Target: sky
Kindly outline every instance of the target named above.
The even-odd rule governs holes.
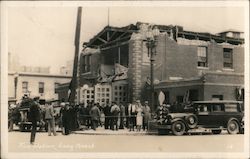
[[[74,60],[74,42],[76,19],[77,11],[77,7],[73,6],[63,7],[56,7],[30,6],[28,7],[8,7],[8,51],[13,55],[18,57],[21,65],[34,66],[43,66],[41,67],[51,66],[51,73],[58,73],[60,67],[66,64],[67,60]],[[164,6],[144,7],[122,7],[101,7],[83,7],[82,12],[81,43],[86,42],[104,28],[108,23],[108,8],[109,8],[109,26],[126,26],[130,24],[136,24],[137,21],[165,25],[179,25],[184,27],[184,30],[191,31],[216,33],[231,29],[242,31],[244,31],[244,8],[240,7],[168,7]]]

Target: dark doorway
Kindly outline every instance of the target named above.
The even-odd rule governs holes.
[[[183,103],[183,100],[184,96],[177,96],[176,99],[177,99],[177,103]]]
[[[194,89],[193,89],[189,91],[189,101],[198,101],[199,99],[199,95],[198,90]]]

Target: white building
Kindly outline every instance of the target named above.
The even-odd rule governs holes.
[[[46,74],[38,73],[18,72],[20,73],[9,72],[8,75],[8,95],[9,99],[13,99],[20,100],[24,94],[28,94],[31,97],[39,96],[41,99],[52,100],[56,100],[58,99],[58,95],[55,90],[57,88],[58,84],[69,82],[71,80],[71,76],[63,75],[58,75]]]
[[[55,90],[58,86],[58,84],[66,83],[71,81],[72,75],[70,74],[51,74],[50,71],[50,67],[45,67],[21,66],[17,57],[18,56],[14,56],[10,53],[9,52],[8,67],[8,95],[9,101],[13,101],[17,100],[18,101],[22,98],[24,94],[28,94],[31,97],[39,96],[41,99],[52,100],[56,100],[58,99],[58,95]]]

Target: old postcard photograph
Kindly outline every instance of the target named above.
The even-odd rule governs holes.
[[[249,158],[249,1],[243,1],[60,1],[3,1],[1,5],[1,158],[7,159],[12,158],[91,158]]]

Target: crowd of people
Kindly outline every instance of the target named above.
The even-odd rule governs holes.
[[[147,101],[143,102],[143,105],[140,100],[136,100],[131,103],[121,103],[117,104],[116,101],[101,107],[99,103],[90,102],[86,105],[82,104],[78,105],[75,105],[65,102],[60,103],[60,106],[57,106],[57,112],[55,106],[51,102],[47,102],[46,101],[44,105],[40,105],[38,100],[36,103],[39,107],[39,112],[35,113],[34,117],[38,121],[44,123],[45,127],[49,134],[53,133],[53,135],[56,135],[56,130],[60,127],[64,135],[68,135],[71,131],[91,129],[96,130],[96,128],[100,126],[106,129],[110,129],[115,131],[126,128],[130,131],[144,131],[148,129],[148,123],[151,119],[152,113]],[[17,124],[21,119],[20,114],[17,108],[10,104],[9,111],[9,131],[13,131],[13,123]],[[23,99],[23,105],[29,105],[30,110],[29,117],[31,122],[33,112],[31,108],[34,103],[37,99],[34,98],[33,101],[29,99]],[[179,108],[176,106],[170,107],[170,105],[166,105],[169,112],[181,112],[181,109],[177,111],[173,108]],[[156,111],[157,116],[162,116],[158,113],[162,107],[160,105]]]
[[[82,104],[76,105],[65,102],[60,103],[60,105],[55,105],[51,102],[46,101],[43,105],[39,103],[39,98],[31,99],[27,97],[24,97],[21,104],[17,104],[16,106],[10,105],[9,108],[9,131],[13,131],[13,124],[16,124],[20,121],[24,121],[25,118],[32,123],[31,135],[30,142],[33,143],[35,139],[35,135],[37,130],[37,126],[41,128],[41,123],[48,132],[49,137],[52,133],[56,137],[58,128],[62,130],[62,135],[69,135],[72,131],[79,130],[85,130],[92,129],[96,132],[97,127],[104,127],[105,130],[109,129],[114,131],[118,131],[120,129],[127,129],[130,131],[144,131],[148,130],[148,124],[152,117],[152,113],[147,101],[141,103],[140,100],[136,100],[131,103],[119,103],[113,102],[104,106],[102,106],[98,103],[89,102],[87,105]],[[166,115],[170,112],[183,112],[184,106],[176,104],[171,106],[165,104],[161,105],[157,108],[155,112],[157,117],[157,121],[164,121]],[[19,107],[27,107],[29,111],[26,117],[23,115],[25,114],[20,111]]]
[[[65,102],[60,103],[59,110],[55,108],[51,102],[47,102],[43,105],[39,104],[39,99],[35,98],[32,100],[24,97],[22,104],[15,105],[15,108],[12,104],[9,108],[9,131],[13,131],[13,125],[15,122],[16,126],[18,122],[24,120],[19,110],[20,105],[22,107],[28,107],[30,110],[27,117],[30,122],[35,118],[38,121],[44,124],[49,134],[53,133],[53,135],[56,135],[56,126],[62,129],[63,134],[68,135],[72,131],[83,129],[91,129],[96,130],[96,128],[100,126],[106,129],[110,129],[115,131],[126,128],[130,131],[136,131],[147,130],[148,122],[151,117],[151,111],[147,100],[142,104],[138,99],[132,103],[122,103],[118,104],[114,102],[101,107],[99,103],[94,103],[90,102],[86,105],[82,104],[78,105],[73,105],[69,103]],[[33,110],[33,105],[38,105],[38,110]]]
[[[126,104],[125,103],[117,104],[116,102],[112,102],[110,105],[108,104],[105,106],[100,106],[99,103],[89,103],[86,105],[81,104],[77,106],[72,106],[68,103],[61,103],[62,108],[61,109],[62,122],[62,126],[65,132],[68,132],[68,127],[72,126],[77,129],[82,128],[87,129],[91,129],[95,130],[99,126],[112,130],[117,131],[120,129],[128,128],[130,132],[131,131],[135,131],[135,129],[138,131],[147,130],[148,126],[148,122],[151,117],[151,111],[147,101],[146,100],[142,106],[141,101],[137,100],[132,103]],[[71,117],[67,117],[71,115],[69,114],[73,115]],[[69,112],[74,112],[73,114]]]

